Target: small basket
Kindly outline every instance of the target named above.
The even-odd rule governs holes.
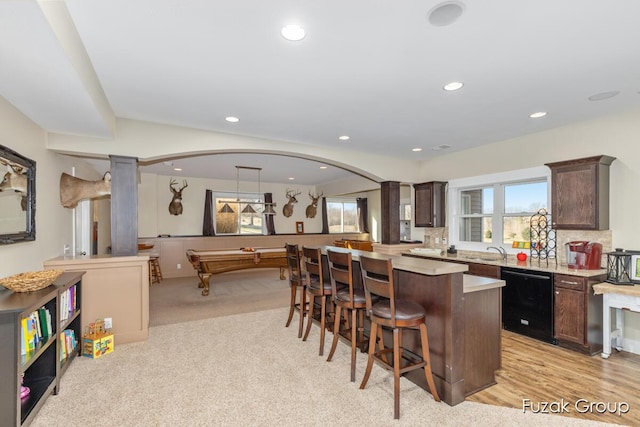
[[[45,270],[43,271],[29,272],[17,274],[13,276],[7,277],[0,279],[0,285],[15,292],[30,292],[43,289],[51,285],[64,271],[62,270]]]

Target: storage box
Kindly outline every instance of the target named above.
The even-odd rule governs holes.
[[[83,336],[82,343],[82,352],[84,356],[96,359],[101,356],[112,352],[114,348],[114,338],[113,334],[105,333],[99,333],[95,334],[88,334]]]

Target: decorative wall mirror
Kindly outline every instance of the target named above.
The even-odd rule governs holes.
[[[0,144],[0,244],[16,243],[22,241],[35,240],[35,179],[36,165],[35,161],[29,159]]]

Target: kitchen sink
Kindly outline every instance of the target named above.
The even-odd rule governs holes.
[[[471,261],[477,261],[484,262],[482,261],[497,262],[501,262],[501,260],[500,258],[490,257],[461,257],[460,259]]]

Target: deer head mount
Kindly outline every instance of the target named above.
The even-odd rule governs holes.
[[[75,208],[79,201],[86,199],[92,199],[111,194],[111,173],[107,170],[101,180],[89,181],[72,176],[66,173],[62,173],[60,180],[60,201],[62,206],[66,208]]]
[[[293,213],[294,206],[293,205],[298,202],[296,198],[297,195],[301,194],[301,191],[295,192],[292,190],[287,189],[286,194],[288,201],[283,207],[283,215],[286,217],[291,217]]]
[[[11,166],[7,164],[7,171],[4,176],[0,185],[0,191],[4,191],[13,190],[13,191],[26,194],[27,190],[27,175],[24,173],[14,171],[16,170]]]
[[[168,208],[171,215],[181,215],[183,212],[183,207],[181,202],[182,200],[182,192],[188,185],[187,181],[183,179],[183,186],[178,190],[173,186],[177,184],[177,181],[172,178],[170,178],[169,188],[173,195],[173,196]]]
[[[317,211],[317,206],[319,198],[323,196],[323,191],[319,194],[313,195],[309,192],[309,196],[312,200],[311,204],[306,207],[306,217],[309,218],[315,218]]]
[[[26,173],[22,172],[17,172],[12,166],[7,164],[7,172],[0,183],[0,191],[13,191],[21,195],[21,207],[23,211],[26,211],[27,179]]]

